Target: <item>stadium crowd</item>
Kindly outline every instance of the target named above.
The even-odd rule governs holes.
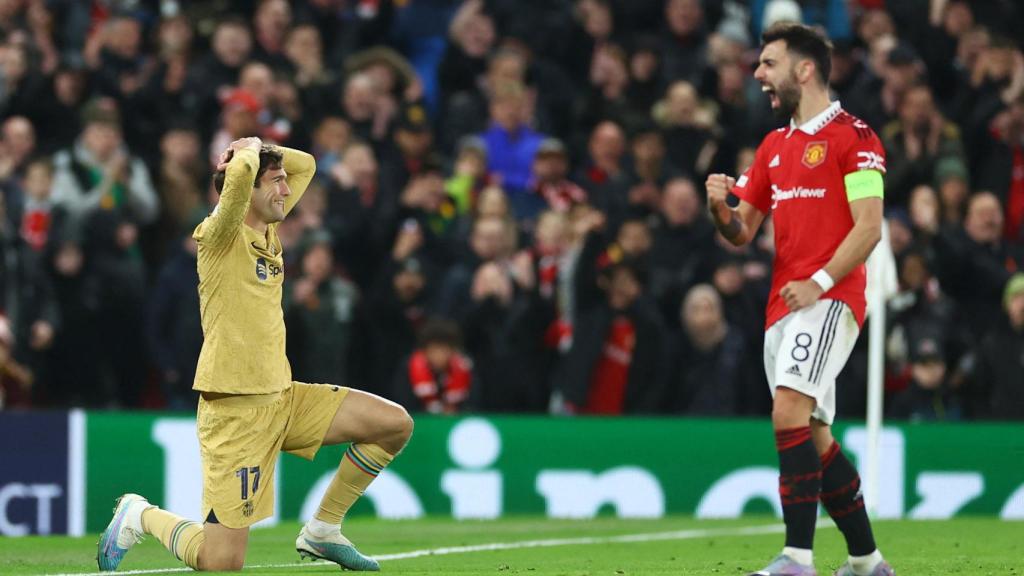
[[[913,420],[1024,419],[1024,56],[1020,39],[1024,10],[1013,0],[218,0],[7,0],[0,2],[0,369],[5,407],[195,407],[191,384],[202,339],[192,230],[217,204],[210,177],[219,153],[234,139],[251,135],[314,153],[318,176],[279,231],[287,257],[284,311],[294,379],[352,385],[394,399],[414,411],[722,415],[764,414],[771,407],[761,359],[772,255],[770,224],[753,247],[737,251],[717,236],[702,202],[708,173],[741,174],[763,134],[779,125],[752,76],[762,27],[785,18],[823,26],[836,45],[831,81],[835,97],[878,132],[887,149],[886,214],[900,289],[890,300],[886,342],[887,412]],[[867,329],[838,386],[840,415],[864,415]]]

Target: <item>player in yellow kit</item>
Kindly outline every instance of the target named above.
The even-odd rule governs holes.
[[[119,499],[112,520],[98,543],[97,561],[101,570],[115,570],[126,552],[146,534],[152,534],[179,559],[196,570],[237,570],[243,567],[250,525],[273,514],[274,468],[280,450],[312,459],[321,445],[351,442],[314,518],[302,528],[295,545],[302,557],[327,559],[351,570],[379,570],[378,562],[361,554],[339,531],[344,515],[369,484],[405,445],[412,432],[413,421],[402,407],[383,398],[345,387],[293,382],[285,351],[285,331],[282,308],[283,258],[276,228],[302,196],[315,171],[314,157],[301,151],[261,144],[259,138],[243,138],[232,143],[222,154],[213,182],[221,194],[218,206],[192,233],[198,244],[199,291],[204,339],[193,389],[200,391],[197,421],[204,475],[202,524],[184,519],[150,504],[141,496],[128,493]]]

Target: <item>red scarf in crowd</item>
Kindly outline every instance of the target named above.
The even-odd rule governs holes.
[[[1024,238],[1021,229],[1024,224],[1024,147],[1017,145],[1012,148],[1013,156],[1011,178],[1007,199],[1004,236],[1008,241],[1016,242]]]
[[[601,355],[592,372],[587,403],[583,411],[592,414],[622,414],[624,407],[629,368],[631,367],[636,341],[635,327],[629,316],[619,315],[613,321],[606,335]]]
[[[463,402],[468,398],[471,384],[471,360],[460,354],[454,354],[444,372],[435,376],[423,351],[417,351],[411,357],[409,363],[409,379],[414,393],[420,400],[427,411],[431,413],[456,413]]]

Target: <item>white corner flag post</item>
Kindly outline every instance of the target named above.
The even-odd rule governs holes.
[[[883,221],[881,239],[867,260],[867,312],[870,319],[868,339],[868,375],[866,429],[867,441],[865,462],[861,463],[864,474],[864,498],[869,514],[873,516],[877,510],[879,499],[878,483],[880,456],[880,439],[882,423],[884,380],[886,301],[899,290],[895,259],[890,246],[888,225]]]

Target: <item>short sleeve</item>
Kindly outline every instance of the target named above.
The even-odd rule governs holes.
[[[752,205],[765,215],[769,214],[771,207],[771,188],[768,176],[767,164],[764,158],[770,147],[771,138],[766,138],[758,148],[751,166],[738,178],[732,192],[742,200]]]
[[[862,170],[875,170],[882,174],[886,173],[885,158],[885,152],[881,142],[877,135],[869,126],[859,119],[855,119],[850,125],[853,130],[852,142],[841,160],[842,166],[842,172],[844,176]]]

